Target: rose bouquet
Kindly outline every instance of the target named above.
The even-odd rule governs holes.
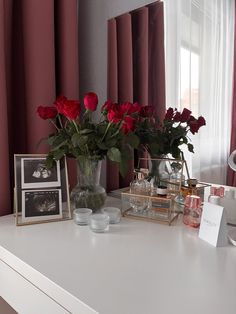
[[[157,157],[169,154],[171,154],[173,158],[181,159],[181,146],[185,144],[190,152],[194,153],[194,148],[188,135],[189,133],[193,134],[197,133],[202,126],[206,124],[204,117],[200,116],[197,119],[193,116],[191,111],[186,108],[185,107],[181,113],[176,109],[168,108],[165,116],[162,122],[155,119],[143,121],[141,125],[135,131],[140,140],[140,142],[143,146],[149,153],[153,157]]]
[[[49,167],[55,158],[57,161],[65,155],[80,159],[87,158],[95,160],[101,160],[107,157],[111,160],[120,163],[120,174],[124,175],[127,168],[127,160],[129,156],[128,152],[133,148],[137,148],[139,144],[139,140],[138,136],[135,132],[141,119],[146,121],[145,112],[149,106],[142,106],[137,103],[132,104],[128,102],[117,104],[108,101],[102,106],[98,122],[94,122],[92,115],[97,110],[98,98],[95,93],[90,92],[84,96],[84,103],[83,114],[80,102],[76,100],[69,100],[64,96],[58,97],[52,106],[39,106],[37,112],[42,119],[49,120],[55,127],[55,133],[49,135],[47,140],[51,148],[47,158],[47,163]]]

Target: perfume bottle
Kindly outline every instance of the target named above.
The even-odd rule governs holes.
[[[136,178],[130,183],[130,194],[131,192],[130,200],[130,204],[134,211],[134,212],[138,213],[137,212],[141,213],[149,209],[151,205],[149,197],[151,192],[151,183],[146,180],[144,172],[138,171],[136,169],[135,174]]]
[[[195,228],[199,228],[201,219],[202,209],[202,202],[200,197],[196,195],[187,195],[185,199],[183,217],[183,223],[187,225]]]
[[[172,162],[171,166],[172,170],[172,174],[170,176],[170,182],[169,189],[173,191],[177,191],[180,190],[180,187],[185,178],[182,172],[182,165],[180,163],[176,162]]]

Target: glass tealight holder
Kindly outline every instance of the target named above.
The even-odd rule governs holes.
[[[95,214],[91,215],[89,221],[89,225],[91,230],[98,233],[102,233],[108,231],[109,229],[109,216],[105,213],[97,214]]]
[[[92,213],[92,210],[88,208],[78,208],[73,211],[73,218],[75,223],[79,225],[88,225],[89,221],[89,218]]]
[[[115,224],[120,222],[121,216],[121,212],[119,208],[113,207],[105,207],[104,209],[103,207],[103,212],[109,216],[109,223],[111,224]]]

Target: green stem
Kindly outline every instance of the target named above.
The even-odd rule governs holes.
[[[57,126],[55,122],[51,119],[50,120],[50,121],[54,126],[57,130],[57,131],[61,131],[60,130]]]
[[[60,123],[61,128],[63,128],[63,126],[60,115],[58,115],[59,125]]]
[[[110,138],[112,138],[118,134],[119,133],[122,126],[122,125],[120,122],[119,128],[117,130]]]
[[[75,127],[78,134],[79,134],[78,126],[77,125],[75,121],[76,120],[71,120]]]
[[[111,122],[109,122],[104,134],[101,140],[101,143],[103,141],[111,125]]]

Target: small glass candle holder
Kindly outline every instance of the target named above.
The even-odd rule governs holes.
[[[199,228],[201,219],[202,210],[201,203],[201,199],[199,196],[193,195],[187,195],[185,199],[185,202],[183,216],[183,220],[184,224],[188,225],[195,228]]]
[[[102,233],[108,231],[109,229],[109,216],[105,213],[101,213],[103,214],[94,214],[90,216],[89,225],[91,230],[98,233]]]
[[[109,223],[111,224],[115,224],[120,222],[121,216],[121,212],[119,208],[113,207],[105,207],[104,209],[103,207],[103,212],[109,216]]]
[[[75,223],[79,225],[88,225],[89,221],[89,218],[92,213],[92,210],[88,208],[78,208],[73,211],[73,218]]]

